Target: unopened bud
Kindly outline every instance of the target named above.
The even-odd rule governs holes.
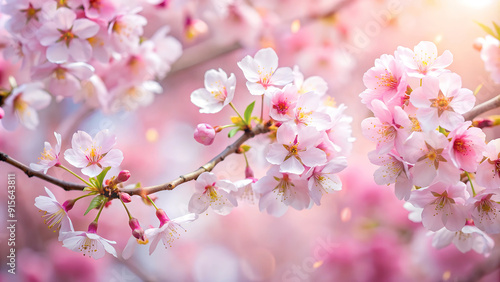
[[[104,206],[106,208],[107,208],[111,205],[112,201],[107,201]]]
[[[116,179],[116,183],[121,183],[127,181],[130,177],[131,175],[129,171],[127,170],[121,170]]]
[[[131,196],[127,193],[120,193],[120,197],[121,201],[123,201],[125,203],[130,203],[131,201]]]
[[[160,209],[159,208],[156,212],[156,215],[157,217],[160,221],[160,227],[162,226],[170,220],[168,216],[167,215],[164,210]]]
[[[216,133],[218,133],[222,131],[224,129],[220,126],[215,126],[214,129]]]
[[[197,128],[195,130],[194,135],[194,139],[201,144],[206,145],[210,145],[213,143],[216,133],[215,129],[210,125],[205,123],[201,123],[203,124],[198,124]]]
[[[254,176],[253,170],[249,167],[251,166],[246,166],[245,171],[245,178],[253,178]]]
[[[76,201],[73,199],[69,200],[66,200],[63,204],[62,206],[66,212],[67,212],[72,209]]]
[[[491,119],[477,119],[472,122],[472,125],[479,128],[486,128],[491,127],[495,124],[494,123]]]
[[[132,230],[132,235],[137,239],[142,241],[146,241],[146,240],[143,228],[140,226],[139,221],[135,218],[131,218],[129,221],[129,225]]]
[[[484,39],[482,38],[478,38],[474,40],[473,44],[473,48],[478,51],[481,51],[483,46],[483,43]]]
[[[98,223],[94,221],[89,225],[88,230],[89,233],[93,233],[95,234],[97,230],[98,224]]]
[[[0,119],[1,119],[5,116],[5,112],[4,112],[3,108],[0,107]]]

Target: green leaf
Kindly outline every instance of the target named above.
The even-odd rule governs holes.
[[[228,137],[230,138],[234,136],[240,129],[239,127],[233,129],[228,133]]]
[[[252,114],[255,104],[255,101],[250,104],[249,104],[245,110],[244,115],[245,123],[248,124],[250,123],[251,114]]]
[[[498,37],[491,28],[481,23],[477,22],[475,23],[477,24],[487,33],[496,38],[498,38]]]
[[[107,173],[111,168],[112,167],[108,167],[104,168],[102,172],[98,175],[95,177],[97,181],[98,185],[98,188],[101,188],[103,185],[102,184]]]
[[[94,197],[90,203],[89,206],[84,214],[85,215],[91,210],[95,208],[99,207],[103,204],[106,199],[106,197],[102,195],[97,195],[99,196]]]
[[[494,22],[493,23],[493,27],[494,25],[497,34],[496,38],[500,40],[500,26],[498,25]]]

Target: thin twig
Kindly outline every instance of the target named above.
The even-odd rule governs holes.
[[[473,119],[479,115],[490,110],[500,107],[500,95],[497,96],[483,103],[478,105],[468,112],[464,114],[465,121],[466,120],[471,120]]]
[[[37,177],[58,186],[62,188],[67,191],[74,190],[82,190],[88,186],[81,184],[73,183],[65,181],[59,179],[45,174],[41,172],[35,171],[30,168],[22,163],[12,158],[4,153],[0,152],[0,160],[9,164],[21,170],[29,177]]]
[[[132,188],[122,189],[119,191],[127,193],[131,195],[146,195],[158,192],[164,190],[171,190],[181,184],[189,181],[194,180],[201,174],[205,172],[211,171],[217,164],[225,159],[229,155],[236,152],[243,143],[257,135],[269,132],[269,125],[264,125],[258,124],[251,130],[246,131],[243,135],[230,145],[223,151],[207,163],[198,169],[194,171],[180,176],[176,179],[170,182],[154,186],[139,188]]]

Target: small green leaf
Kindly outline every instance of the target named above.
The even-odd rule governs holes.
[[[84,214],[85,215],[91,210],[95,208],[99,207],[103,204],[106,199],[106,197],[102,195],[97,195],[99,196],[94,197],[90,203],[89,206]]]
[[[485,32],[496,38],[498,37],[491,28],[481,23],[477,22],[476,22]]]
[[[230,138],[234,136],[240,129],[238,126],[237,128],[233,128],[228,134],[229,139]]]
[[[500,26],[498,25],[494,22],[493,23],[493,27],[494,25],[497,34],[496,38],[500,40]]]
[[[245,110],[244,115],[245,123],[248,124],[250,123],[251,114],[252,114],[255,104],[255,101],[250,104],[249,104]]]
[[[99,186],[97,187],[101,188],[103,186],[102,184],[107,173],[111,168],[112,167],[107,167],[105,168],[104,168],[102,172],[98,175],[95,177]]]

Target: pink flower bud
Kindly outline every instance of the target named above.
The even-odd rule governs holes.
[[[3,108],[0,107],[0,119],[2,119],[4,117],[5,113],[3,109]]]
[[[160,209],[159,208],[156,212],[156,215],[157,217],[160,221],[160,227],[162,226],[170,220],[164,210]]]
[[[204,145],[211,145],[213,142],[216,134],[215,130],[211,125],[203,123],[204,124],[198,124],[198,125],[194,133],[194,139],[198,142]]]
[[[129,221],[129,225],[132,230],[132,235],[137,239],[142,241],[146,241],[146,240],[143,228],[140,226],[139,221],[135,218],[131,218]]]
[[[254,176],[253,170],[249,167],[251,166],[246,166],[245,173],[245,178],[253,178]]]
[[[131,201],[131,196],[127,193],[120,193],[120,199],[125,203],[130,203]]]
[[[111,205],[112,201],[107,201],[104,206],[106,208],[107,208]]]
[[[98,224],[98,223],[94,221],[89,225],[88,230],[89,233],[93,233],[95,234],[97,230]]]
[[[64,202],[62,206],[66,212],[67,212],[72,209],[76,201],[72,199],[73,200],[68,200]]]
[[[127,181],[130,177],[131,175],[129,171],[127,170],[121,170],[116,179],[116,183],[119,183]]]

